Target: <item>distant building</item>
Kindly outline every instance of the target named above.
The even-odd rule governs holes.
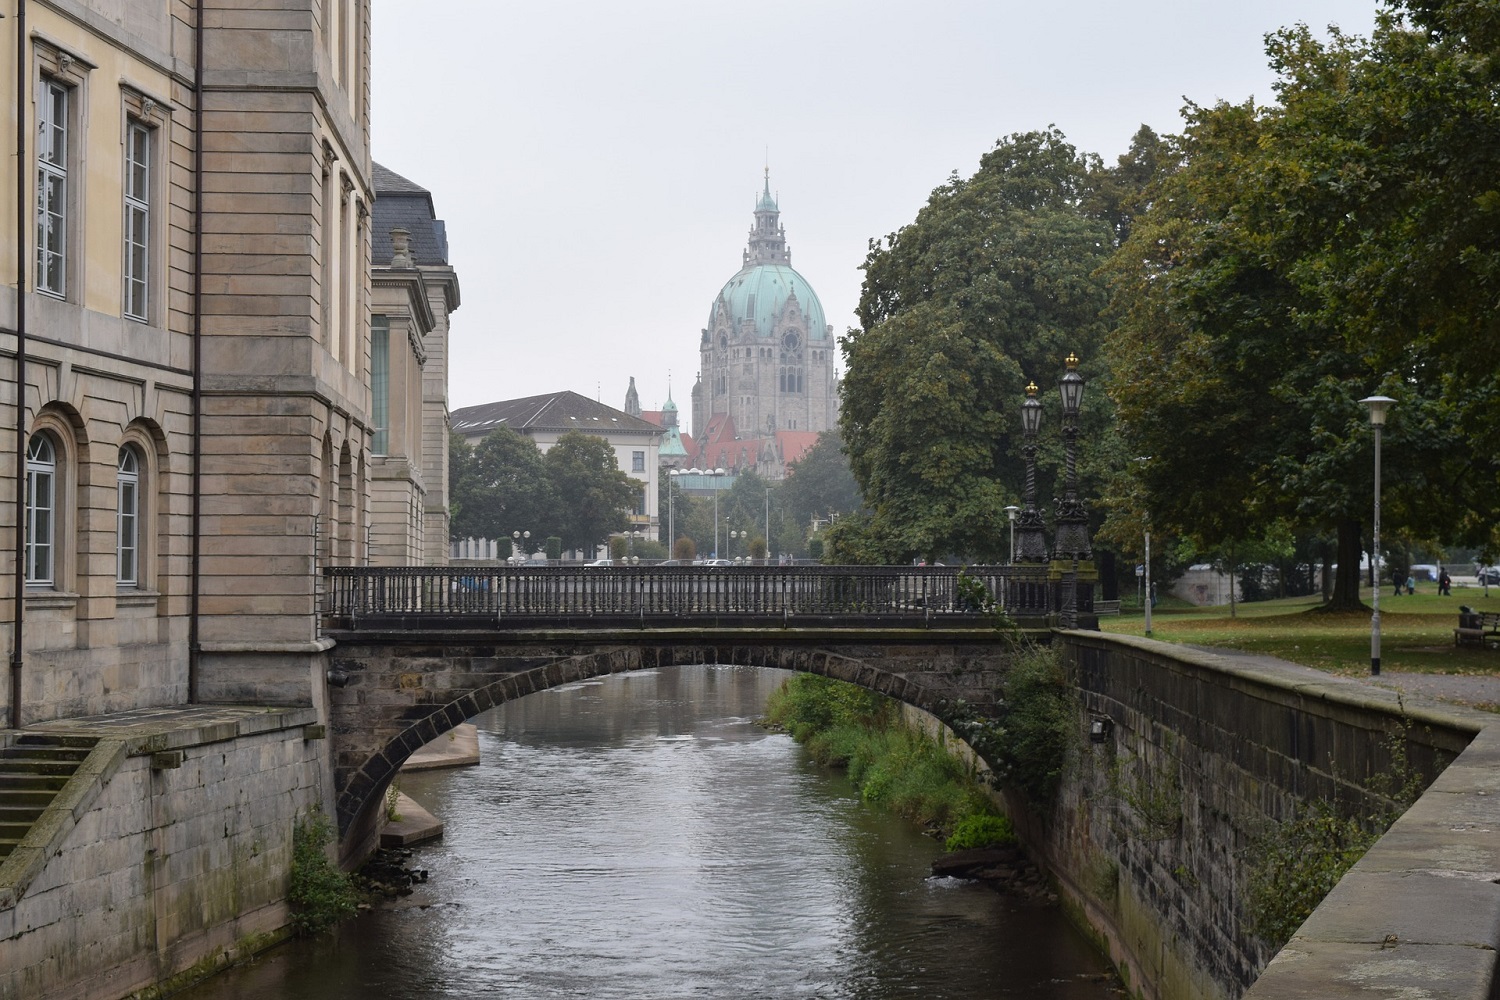
[[[776,201],[770,193],[768,171],[765,186],[757,202],[741,269],[727,281],[712,303],[707,326],[701,331],[699,380],[693,390],[693,433],[702,443],[716,418],[721,426],[733,426],[741,439],[770,439],[782,431],[817,433],[835,427],[838,415],[837,344],[818,297],[807,280],[790,266],[790,254]],[[746,444],[746,455],[772,455],[775,446]]]
[[[460,304],[458,276],[449,264],[445,223],[436,217],[430,192],[377,163],[372,171],[376,198],[372,213],[372,291],[370,347],[371,413],[370,523],[369,560],[374,565],[442,565],[448,556],[448,445],[449,419],[447,393],[449,316]]]
[[[659,448],[663,432],[662,427],[569,390],[548,394],[461,408],[451,414],[452,431],[476,446],[488,433],[504,426],[532,439],[545,454],[565,432],[576,431],[604,438],[614,448],[619,468],[641,483],[641,500],[629,516],[631,529],[644,532],[650,539],[657,539],[659,521],[657,517]]]

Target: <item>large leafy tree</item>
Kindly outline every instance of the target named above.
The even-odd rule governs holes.
[[[535,545],[556,527],[556,495],[542,457],[533,440],[503,426],[487,435],[474,448],[455,435],[450,448],[450,482],[456,510],[451,529],[454,537],[509,538],[515,530],[530,531]]]
[[[1495,3],[1410,5],[1418,25],[1385,14],[1370,43],[1336,34],[1324,45],[1299,26],[1269,37],[1268,49],[1281,76],[1279,106],[1227,105],[1188,108],[1188,126],[1151,189],[1123,247],[1109,264],[1119,325],[1110,347],[1113,389],[1128,450],[1150,458],[1139,465],[1144,504],[1152,518],[1210,550],[1240,552],[1289,525],[1304,533],[1337,530],[1339,542],[1336,604],[1356,604],[1360,538],[1371,497],[1370,433],[1359,398],[1378,391],[1399,400],[1386,436],[1385,498],[1391,523],[1420,521],[1429,532],[1475,539],[1494,521],[1495,449],[1474,451],[1475,440],[1494,443],[1496,375],[1494,298],[1495,230],[1477,233],[1467,215],[1483,212],[1500,164],[1493,70],[1487,105],[1475,95],[1473,42],[1493,37]],[[1487,121],[1471,148],[1462,132]],[[1468,32],[1451,31],[1460,14],[1471,19]],[[1460,348],[1458,329],[1479,341]],[[1436,256],[1445,274],[1433,273],[1428,257]]]
[[[543,464],[555,496],[556,534],[561,538],[564,549],[594,550],[612,534],[626,530],[627,512],[636,507],[642,485],[619,469],[614,449],[604,438],[575,431],[562,435],[543,457]]]
[[[1018,410],[1029,378],[1050,387],[1070,351],[1083,358],[1085,375],[1099,372],[1105,291],[1094,272],[1112,248],[1116,221],[1098,210],[1094,185],[1101,168],[1096,158],[1080,154],[1055,129],[1009,136],[982,158],[979,171],[967,180],[954,176],[934,192],[913,223],[870,246],[858,314],[861,325],[843,340],[846,364],[840,425],[854,474],[871,514],[847,522],[841,551],[862,559],[903,563],[914,556],[1000,559],[1008,552],[1008,522],[1001,509],[1020,496],[1023,479]],[[1107,407],[1096,404],[1085,412],[1084,440],[1107,424]],[[1047,468],[1055,468],[1056,456],[1049,451]]]

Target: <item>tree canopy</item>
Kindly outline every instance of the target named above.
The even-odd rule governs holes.
[[[454,510],[450,526],[454,537],[510,538],[515,531],[530,531],[532,548],[540,548],[544,537],[560,536],[564,548],[590,551],[627,526],[626,512],[638,504],[642,484],[618,469],[613,448],[602,438],[573,431],[566,434],[543,456],[532,440],[504,426],[490,433],[474,448],[455,435],[450,444],[450,489]]]
[[[1379,393],[1396,398],[1385,438],[1387,516],[1429,537],[1488,542],[1496,508],[1497,292],[1500,233],[1500,113],[1495,102],[1494,45],[1496,3],[1409,4],[1414,23],[1386,12],[1369,42],[1334,33],[1325,45],[1300,25],[1269,36],[1268,51],[1279,74],[1279,105],[1189,105],[1185,133],[1173,139],[1124,244],[1107,266],[1117,327],[1109,343],[1111,387],[1128,451],[1150,458],[1138,468],[1150,518],[1208,547],[1228,551],[1257,542],[1279,525],[1340,533],[1338,602],[1356,602],[1360,536],[1372,504],[1371,435],[1361,397]]]
[[[1115,219],[1099,209],[1098,158],[1078,153],[1056,129],[1009,136],[982,158],[979,171],[967,180],[954,175],[934,192],[913,223],[870,245],[858,313],[861,325],[843,340],[846,366],[840,427],[869,516],[842,522],[840,551],[870,560],[904,562],[916,556],[1000,559],[1008,552],[1008,522],[1002,508],[1020,498],[1024,475],[1020,454],[1019,408],[1029,379],[1050,386],[1071,351],[1083,358],[1085,375],[1100,372],[1106,290],[1094,273],[1113,248]],[[1098,395],[1085,409],[1085,435],[1107,426],[1107,404]],[[1044,471],[1056,467],[1055,447],[1043,461]]]

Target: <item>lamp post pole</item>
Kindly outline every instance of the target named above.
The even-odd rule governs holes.
[[[1027,396],[1021,407],[1022,426],[1024,443],[1022,449],[1025,465],[1025,483],[1023,493],[1023,508],[1017,519],[1019,534],[1013,559],[1018,559],[1024,563],[1041,563],[1047,560],[1047,548],[1044,535],[1044,523],[1041,513],[1036,507],[1036,477],[1035,473],[1036,441],[1041,421],[1042,405],[1037,398],[1038,387],[1033,380],[1026,387]]]
[[[1374,582],[1372,597],[1371,644],[1371,676],[1379,676],[1381,668],[1380,635],[1381,631],[1379,599],[1382,582],[1379,568],[1381,491],[1381,438],[1387,410],[1396,401],[1389,397],[1376,395],[1359,401],[1369,409],[1369,417],[1374,436],[1374,498],[1371,559]]]
[[[681,474],[679,469],[670,469],[668,475],[669,515],[669,537],[667,551],[667,558],[674,558],[675,540],[675,486],[676,478]]]
[[[1012,504],[1003,508],[1008,517],[1009,522],[1010,540],[1010,555],[1009,562],[1014,565],[1016,552],[1015,539],[1015,524],[1017,515],[1020,510],[1018,506]]]
[[[530,533],[529,530],[517,530],[512,532],[513,543],[512,561],[518,565],[524,562],[529,553],[521,551],[524,543],[529,543]],[[529,549],[529,544],[523,546]]]

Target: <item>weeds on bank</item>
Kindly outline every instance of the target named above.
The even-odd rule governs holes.
[[[1371,777],[1368,789],[1386,801],[1368,816],[1340,815],[1332,802],[1316,801],[1299,816],[1268,826],[1244,852],[1247,909],[1252,931],[1276,949],[1284,945],[1336,884],[1403,812],[1413,804],[1426,786],[1422,776],[1411,764],[1406,750],[1411,721],[1403,715],[1403,728],[1386,737],[1385,745],[1392,761],[1389,769]]]
[[[787,680],[767,701],[766,723],[784,730],[805,746],[815,761],[827,766],[844,768],[863,800],[918,823],[943,836],[966,830],[965,837],[974,841],[987,827],[965,823],[973,817],[995,817],[994,808],[968,769],[933,738],[904,726],[897,703],[880,695],[849,684],[814,675],[799,674]]]
[[[325,848],[333,840],[332,827],[327,817],[320,812],[312,812],[297,822],[294,828],[292,861],[287,899],[292,911],[291,924],[296,935],[307,937],[319,935],[355,912],[359,898],[349,875],[341,871],[329,860]]]

